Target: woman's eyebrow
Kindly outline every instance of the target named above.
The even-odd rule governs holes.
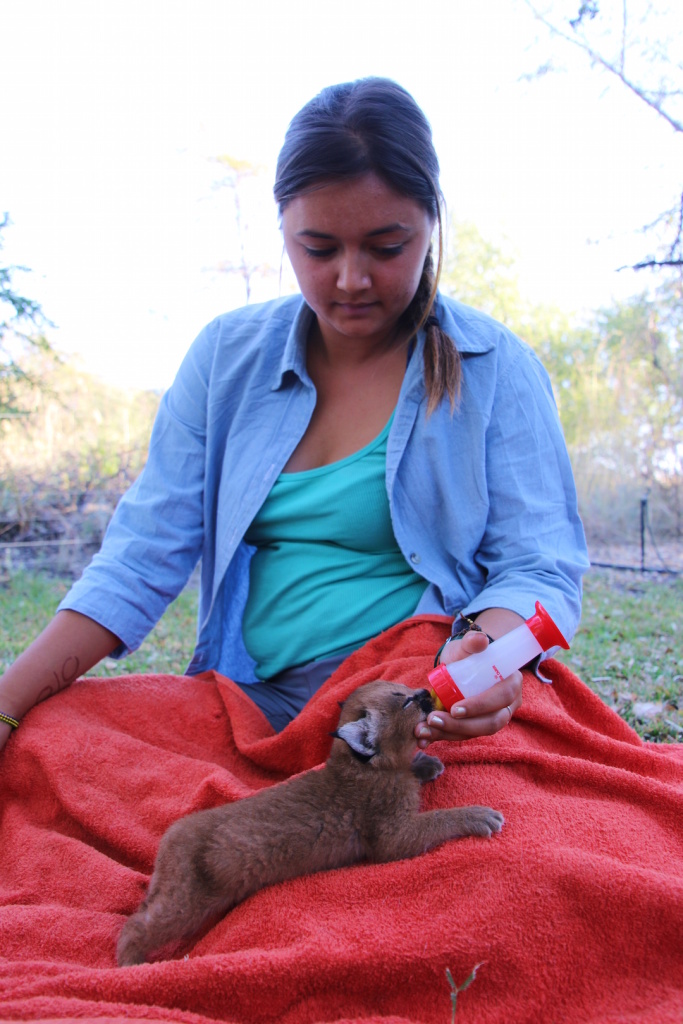
[[[295,233],[297,237],[304,236],[329,240],[334,238],[335,236],[325,233],[321,232],[311,229],[303,229]]]
[[[367,237],[373,237],[398,231],[402,231],[406,232],[410,230],[408,226],[395,221],[394,223],[374,229],[367,233]],[[304,236],[328,240],[334,239],[336,237],[330,234],[307,228],[296,232],[296,237]]]
[[[395,222],[386,226],[375,229],[368,233],[368,237],[371,237],[388,233],[392,233],[398,231],[402,231],[406,232],[410,230],[408,226],[399,222]]]

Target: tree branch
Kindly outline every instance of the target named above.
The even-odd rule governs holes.
[[[642,269],[658,267],[679,267],[683,266],[683,259],[653,260],[644,261],[633,265],[627,265],[617,268],[619,271],[627,269],[637,271]]]
[[[569,34],[560,29],[535,7],[531,0],[524,0],[534,17],[549,30],[551,34],[579,49],[595,63],[618,78],[621,82],[643,102],[658,113],[677,133],[683,133],[683,123],[675,118],[662,108],[661,102],[648,95],[647,91],[628,78],[623,67],[625,59],[624,53],[625,43],[622,38],[622,51],[621,68],[605,58],[591,47],[586,40]],[[626,13],[624,9],[624,34],[626,29]]]

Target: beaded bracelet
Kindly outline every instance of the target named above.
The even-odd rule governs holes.
[[[466,621],[468,625],[455,634],[451,635],[437,651],[434,662],[434,666],[437,667],[439,663],[439,659],[446,646],[453,640],[460,640],[471,631],[482,633],[487,637],[489,643],[493,643],[494,639],[490,635],[486,634],[482,628],[475,622],[465,616],[460,615],[460,618]]]
[[[17,729],[19,725],[19,721],[11,716],[0,712],[0,721],[8,725],[13,729]]]

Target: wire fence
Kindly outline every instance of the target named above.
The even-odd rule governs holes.
[[[100,546],[109,521],[125,487],[71,490],[67,488],[30,486],[30,481],[21,492],[5,492],[0,514],[0,579],[19,570],[32,570],[73,577],[77,577]]]
[[[639,532],[640,548],[639,546],[640,557],[638,565],[623,564],[591,559],[591,567],[600,568],[606,568],[621,571],[662,574],[673,576],[683,575],[683,570],[668,565],[665,557],[662,553],[653,532],[648,512],[649,498],[645,494],[640,500]],[[647,565],[648,556],[647,544],[648,538],[659,565],[655,566]]]
[[[14,539],[0,542],[0,581],[3,573],[11,575],[19,569],[32,569],[77,576],[99,547],[110,515],[120,495],[107,493],[107,501],[100,504],[97,522],[86,516],[68,524],[68,528],[58,535],[18,537]],[[591,568],[677,577],[683,575],[683,546],[682,542],[661,544],[656,538],[650,521],[648,496],[640,498],[638,542],[618,545],[616,551],[620,557],[609,557],[615,553],[615,547],[598,546],[596,557],[591,557]],[[104,494],[96,496],[101,500]]]

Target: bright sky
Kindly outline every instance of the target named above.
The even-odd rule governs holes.
[[[529,298],[557,304],[571,311],[602,306],[646,287],[649,279],[615,269],[642,257],[648,246],[637,231],[673,202],[681,182],[681,137],[621,86],[596,73],[580,55],[553,46],[521,0],[350,0],[341,5],[323,0],[0,0],[0,94],[4,98],[0,137],[0,214],[7,209],[14,226],[5,232],[4,259],[33,269],[15,280],[22,293],[39,300],[58,328],[50,337],[61,351],[79,353],[86,367],[118,385],[166,388],[194,335],[214,316],[245,301],[239,280],[215,270],[219,262],[237,258],[229,194],[213,187],[221,172],[212,157],[223,154],[264,166],[262,192],[251,220],[251,253],[276,269],[257,289],[256,299],[277,296],[281,245],[270,190],[276,158],[289,120],[303,104],[327,84],[373,74],[395,78],[414,95],[432,123],[449,210],[518,253],[521,288]],[[555,51],[566,70],[532,81],[522,79]],[[683,28],[683,4],[671,22]],[[579,0],[561,5],[574,14]]]

